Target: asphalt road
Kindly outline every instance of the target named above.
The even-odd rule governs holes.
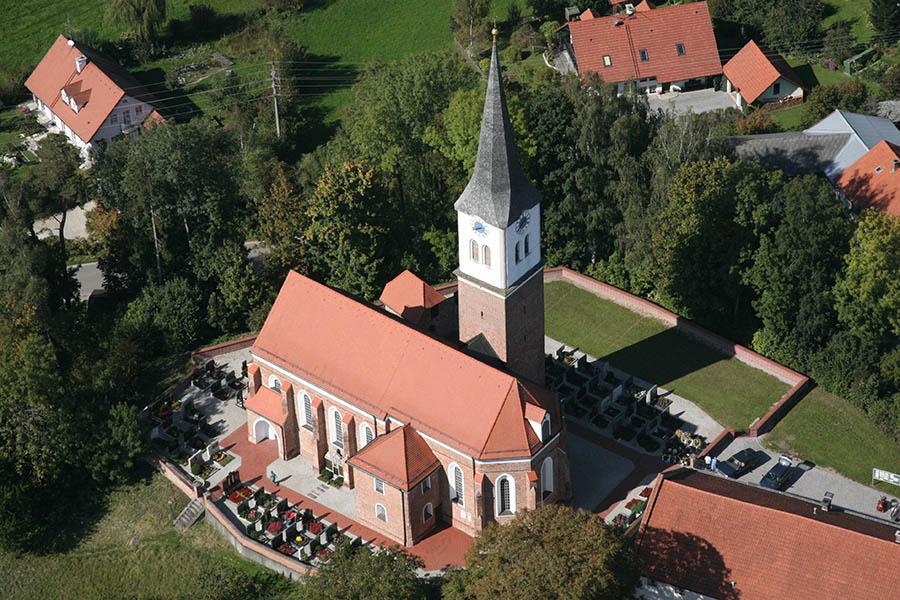
[[[817,502],[822,500],[826,492],[834,493],[833,505],[885,520],[887,514],[878,512],[875,507],[883,493],[832,472],[815,466],[806,472],[802,471],[794,467],[792,475],[782,491]],[[779,454],[763,447],[756,438],[738,438],[717,455],[721,462],[744,448],[751,448],[758,451],[763,451],[769,457],[767,461],[750,472],[741,477],[739,481],[758,485],[763,476],[778,460]],[[791,457],[796,466],[804,457]],[[897,487],[897,497],[900,497],[900,487]]]

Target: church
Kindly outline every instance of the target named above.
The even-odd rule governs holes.
[[[388,284],[382,296],[383,307],[375,306],[291,271],[251,349],[249,397],[245,403],[249,438],[254,444],[274,437],[281,459],[309,460],[317,471],[328,470],[355,493],[356,521],[401,544],[413,546],[443,522],[472,536],[492,522],[505,523],[521,510],[572,499],[565,430],[558,396],[545,388],[543,268],[540,243],[540,196],[519,165],[503,89],[497,49],[494,43],[475,168],[467,187],[455,204],[458,215],[459,257],[457,295],[449,299],[407,271]],[[454,327],[445,327],[449,314]]]

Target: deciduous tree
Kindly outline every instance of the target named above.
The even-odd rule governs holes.
[[[500,526],[493,524],[477,534],[475,542],[466,555],[466,569],[453,572],[443,590],[443,600],[538,600],[588,598],[599,600],[620,600],[629,596],[639,580],[640,572],[632,546],[615,530],[605,524],[597,515],[563,506],[551,504],[535,510],[520,511],[510,523]]]

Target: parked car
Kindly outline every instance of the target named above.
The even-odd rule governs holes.
[[[777,463],[761,478],[760,485],[767,488],[777,490],[781,490],[789,478],[793,470],[793,465],[792,461],[788,456],[781,455]]]
[[[718,462],[717,471],[729,477],[736,479],[749,472],[767,460],[769,456],[762,452],[747,448],[736,453],[723,462]]]

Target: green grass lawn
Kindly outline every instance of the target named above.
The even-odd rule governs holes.
[[[823,85],[833,83],[841,83],[851,78],[840,70],[833,71],[820,64],[810,64],[806,59],[800,58],[789,58],[788,63],[809,90],[819,85]]]
[[[784,131],[789,131],[796,130],[801,128],[801,122],[803,115],[804,106],[800,105],[794,107],[770,113],[774,122]]]
[[[56,0],[49,2],[42,0],[20,0],[4,3],[3,17],[0,21],[0,67],[14,68],[19,67],[28,69],[37,64],[59,34],[66,32],[68,20],[73,30],[88,30],[96,32],[102,40],[113,40],[121,36],[125,29],[107,17],[107,0]],[[248,12],[261,6],[259,0],[206,0],[205,4],[211,5],[219,14]],[[189,5],[200,3],[195,0],[168,0],[168,20],[186,20],[189,16]]]
[[[545,286],[546,335],[576,347],[591,355],[608,361],[614,366],[650,382],[658,384],[699,405],[724,426],[745,430],[753,420],[763,415],[788,389],[787,385],[761,371],[720,353],[651,318],[644,317],[565,282],[553,282]]]
[[[111,494],[105,514],[77,547],[67,552],[40,556],[28,555],[22,556],[0,551],[0,587],[3,597],[21,600],[42,600],[56,598],[95,600],[101,598],[154,599],[218,598],[217,587],[236,576],[261,582],[276,595],[283,597],[291,587],[290,583],[266,569],[242,559],[212,526],[202,521],[181,536],[172,529],[172,520],[187,504],[188,499],[160,475],[154,474],[141,482],[120,488]],[[128,544],[135,537],[138,545]],[[215,578],[223,576],[223,582],[217,582]]]
[[[785,451],[813,462],[818,466],[831,469],[862,483],[869,484],[873,467],[897,472],[900,464],[900,444],[877,428],[862,411],[845,400],[817,387],[786,415],[764,439],[766,445],[778,451]],[[900,490],[889,484],[883,483],[878,486],[885,492],[897,494]]]

